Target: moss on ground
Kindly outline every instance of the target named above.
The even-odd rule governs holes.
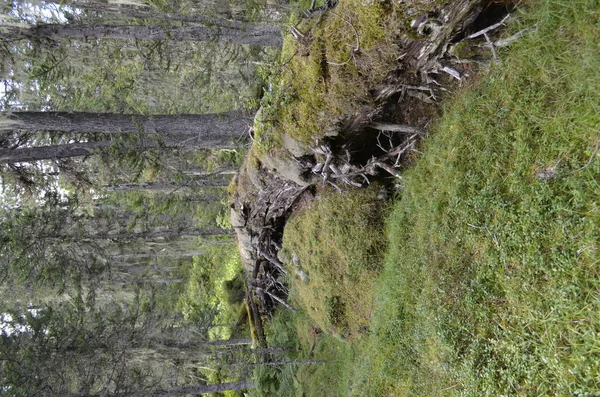
[[[354,115],[372,102],[371,92],[398,66],[397,60],[401,52],[397,44],[398,35],[409,23],[410,18],[435,8],[436,2],[415,2],[410,9],[396,2],[382,2],[358,0],[340,0],[339,5],[329,12],[308,20],[293,16],[290,23],[304,36],[296,39],[289,35],[285,37],[279,63],[270,69],[271,77],[261,102],[261,111],[254,124],[255,145],[263,155],[282,146],[281,135],[285,133],[302,144],[310,145],[328,133],[335,133],[339,121]]]
[[[286,225],[284,234],[282,255],[287,259],[287,265],[291,275],[300,269],[307,274],[306,282],[299,279],[294,281],[291,293],[292,302],[307,312],[312,321],[321,329],[344,338],[354,336],[368,329],[371,319],[373,282],[381,268],[385,242],[381,227],[385,204],[376,198],[380,187],[373,186],[368,189],[355,189],[340,195],[336,192],[325,193],[312,203],[312,207],[301,214],[293,216]]]

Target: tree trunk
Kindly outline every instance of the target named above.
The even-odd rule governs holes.
[[[240,339],[216,340],[214,340],[206,343],[208,344],[206,345],[217,346],[226,346],[224,347],[231,346],[246,345],[250,345],[253,343],[253,339],[249,338],[242,338]]]
[[[121,392],[106,394],[107,397],[170,397],[192,395],[199,395],[209,393],[221,393],[227,391],[236,391],[254,388],[255,386],[253,382],[248,380],[237,382],[233,382],[217,384],[188,386],[176,387],[167,389],[149,390],[134,392]],[[71,395],[71,397],[97,397],[97,395],[80,394],[76,393]]]
[[[252,120],[240,111],[233,111],[227,113],[215,114],[152,115],[148,116],[129,114],[76,112],[17,112],[6,114],[10,120],[14,120],[13,128],[30,131],[59,131],[69,133],[93,133],[116,134],[122,133],[137,134],[147,134],[163,136],[175,135],[188,136],[200,136],[210,138],[226,138],[231,139],[243,137]]]
[[[134,394],[130,397],[146,396],[151,397],[164,397],[183,396],[189,394],[221,393],[227,391],[235,391],[249,389],[255,387],[254,382],[245,380],[247,381],[224,383],[220,384],[202,385],[181,387],[162,390],[158,390]]]
[[[129,259],[143,259],[148,258],[152,259],[157,258],[180,258],[198,256],[202,255],[207,252],[203,250],[201,251],[182,252],[152,253],[146,253],[126,254],[112,255],[111,259],[115,261],[121,261]]]
[[[234,29],[243,29],[253,25],[242,22],[215,17],[211,17],[204,15],[184,15],[180,13],[167,13],[159,12],[154,10],[150,11],[134,6],[123,6],[115,4],[99,3],[89,3],[77,1],[72,1],[67,4],[77,8],[115,14],[123,15],[129,17],[143,19],[155,19],[167,21],[176,21],[194,23],[199,23],[211,26],[216,26]]]
[[[11,128],[29,131],[58,131],[76,134],[94,133],[111,134],[136,134],[139,138],[132,149],[143,150],[164,146],[170,148],[192,147],[197,148],[228,148],[236,146],[235,141],[245,136],[246,131],[250,124],[250,120],[239,111],[222,114],[175,115],[142,116],[129,114],[70,112],[15,112],[8,116],[15,123]],[[115,142],[109,141],[96,141],[34,147],[0,150],[0,164],[77,157],[91,155],[107,150]]]
[[[23,162],[30,162],[42,160],[52,160],[93,155],[107,151],[116,142],[110,141],[92,141],[67,144],[25,148],[11,149],[0,149],[0,164]],[[168,148],[194,147],[197,148],[225,148],[235,146],[232,140],[228,142],[226,137],[224,141],[218,139],[204,140],[199,137],[194,137],[183,139],[180,137],[166,137],[166,140],[158,141],[147,139],[140,140],[132,146],[132,149],[139,151],[155,148],[159,148],[163,145]]]
[[[245,44],[265,46],[282,46],[282,31],[277,27],[250,25],[246,25],[244,30],[220,27],[214,29],[201,26],[176,26],[168,28],[157,26],[133,25],[104,25],[56,24],[40,24],[29,27],[6,27],[2,37],[8,40],[31,39],[46,39],[55,40],[64,38],[127,39],[152,40],[199,41],[215,41],[233,44]]]
[[[182,170],[181,173],[185,175],[194,176],[208,177],[215,176],[221,176],[225,175],[232,176],[236,174],[237,170],[232,168],[233,169],[224,169],[211,172],[207,172],[201,169],[192,169]]]
[[[226,235],[230,235],[233,233],[229,230],[217,228],[218,229],[205,229],[183,230],[180,231],[176,230],[165,230],[141,232],[107,233],[101,233],[77,237],[82,239],[97,240],[138,239],[139,238],[145,239],[152,238],[169,238],[189,236],[205,236]],[[68,236],[60,236],[63,237],[70,237]]]
[[[246,367],[267,366],[272,366],[295,365],[311,365],[322,364],[326,362],[323,360],[301,360],[299,361],[275,361],[269,362],[247,363],[235,363],[225,365],[228,367]]]
[[[108,149],[113,143],[109,141],[101,141],[99,142],[86,142],[38,147],[15,149],[4,149],[0,150],[0,164],[29,162],[50,159],[59,159],[92,155],[100,151]]]
[[[231,180],[226,178],[214,179],[207,178],[205,179],[198,179],[192,180],[187,183],[152,182],[142,183],[138,184],[130,183],[119,184],[115,186],[108,186],[106,190],[111,191],[173,191],[187,188],[191,189],[199,187],[223,187],[228,186]]]

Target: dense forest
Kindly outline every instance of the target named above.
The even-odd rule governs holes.
[[[283,11],[277,4],[248,1],[16,1],[3,2],[0,11],[0,108],[0,279],[0,390],[2,395],[21,396],[174,396],[251,388],[253,366],[266,356],[253,350],[244,307],[244,287],[239,259],[228,219],[227,187],[245,153],[260,81],[257,71],[274,58],[283,37],[278,22]]]

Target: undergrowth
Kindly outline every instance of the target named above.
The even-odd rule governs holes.
[[[327,192],[313,202],[311,208],[289,220],[284,231],[282,255],[286,260],[290,274],[305,273],[305,279],[296,276],[290,295],[292,302],[304,309],[317,327],[343,338],[351,337],[367,329],[371,319],[373,281],[380,271],[385,243],[380,227],[385,209],[384,202],[376,198],[380,187],[373,184],[372,188],[350,190],[341,195],[336,192]]]

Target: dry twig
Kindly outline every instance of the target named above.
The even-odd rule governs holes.
[[[472,39],[482,35],[486,35],[489,32],[503,25],[506,21],[511,15],[507,14],[501,21],[484,29],[470,35],[465,38],[468,39]]]
[[[500,61],[499,60],[494,44],[490,39],[486,32],[485,34],[484,32],[484,36],[492,52],[493,57],[495,61],[496,62]]]
[[[582,167],[576,170],[577,171],[579,172],[586,168],[592,164],[595,158],[595,157],[600,149],[600,140],[598,141],[597,141],[595,149],[592,154],[588,162]]]
[[[328,11],[333,15],[336,16],[349,25],[354,31],[356,39],[356,44],[354,48],[352,50],[349,57],[345,62],[341,63],[326,61],[328,65],[337,66],[343,66],[347,64],[350,60],[354,58],[354,54],[356,54],[360,52],[360,38],[359,34],[357,30],[351,22],[351,21],[347,20],[336,13],[332,11]]]
[[[366,127],[374,129],[381,131],[398,132],[403,133],[414,134],[422,136],[427,135],[427,131],[419,127],[409,125],[401,124],[384,123],[380,122],[372,123]]]

